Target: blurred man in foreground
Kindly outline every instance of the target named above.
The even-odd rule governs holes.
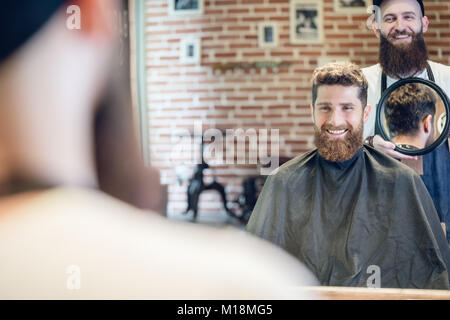
[[[312,277],[296,260],[280,250],[240,232],[229,232],[170,222],[157,215],[138,210],[97,190],[97,177],[94,163],[93,126],[96,105],[101,101],[109,75],[116,37],[111,26],[111,12],[117,9],[116,2],[85,0],[67,3],[60,0],[9,2],[2,3],[0,23],[3,31],[0,49],[0,183],[2,194],[0,201],[0,298],[27,299],[214,299],[299,298],[307,296],[285,290],[287,286],[296,286],[315,283]],[[81,10],[81,30],[68,30],[66,8],[75,3]]]

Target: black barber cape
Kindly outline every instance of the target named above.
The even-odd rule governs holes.
[[[431,198],[419,176],[410,168],[372,148],[363,146],[350,160],[342,162],[330,162],[321,157],[316,150],[301,155],[284,164],[268,177],[258,200],[247,227],[248,231],[283,248],[303,262],[316,276],[322,285],[366,287],[377,268],[381,287],[402,288],[418,288],[449,289],[450,251]]]

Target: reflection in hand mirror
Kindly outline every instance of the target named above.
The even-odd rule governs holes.
[[[396,144],[396,150],[404,154],[411,155],[422,155],[432,151],[440,145],[447,139],[449,130],[449,119],[447,115],[449,111],[449,102],[447,97],[440,87],[430,81],[417,78],[407,78],[399,81],[387,89],[380,99],[377,110],[377,127],[381,135],[385,140],[389,140]]]

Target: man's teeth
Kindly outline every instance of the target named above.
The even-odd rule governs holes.
[[[403,35],[394,37],[396,39],[404,39],[409,37],[409,35]]]
[[[326,130],[332,134],[341,134],[345,132],[347,130],[346,129],[342,130]]]

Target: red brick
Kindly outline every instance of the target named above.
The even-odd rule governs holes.
[[[237,49],[248,48],[252,48],[256,47],[256,44],[249,42],[245,43],[241,43],[231,44],[230,47],[232,49]]]
[[[235,17],[230,17],[220,18],[218,17],[215,19],[216,23],[237,23],[238,21],[239,20]]]
[[[241,106],[240,108],[243,110],[254,110],[259,109],[257,110],[261,110],[264,108],[260,105],[249,105],[245,106]]]
[[[220,9],[216,9],[216,8],[213,9],[205,8],[204,13],[205,15],[218,16],[222,15],[224,11],[225,10]]]
[[[216,53],[215,56],[217,58],[227,58],[236,57],[236,53],[230,52],[232,53]]]
[[[254,10],[255,13],[273,13],[277,12],[277,8],[273,7],[269,8],[263,8],[255,7]]]
[[[254,99],[255,101],[268,100],[277,100],[277,97],[275,96],[255,96]]]
[[[264,2],[264,0],[242,0],[240,1],[244,4],[263,4]]]
[[[228,31],[248,31],[250,30],[250,26],[246,25],[240,25],[236,26],[229,26],[227,27]]]
[[[254,17],[250,16],[252,17],[243,17],[241,20],[241,21],[246,22],[260,22],[265,20],[265,18],[263,17]]]
[[[235,109],[235,106],[226,106],[216,105],[214,108],[214,109],[219,110],[224,110],[229,111]]]
[[[202,27],[201,30],[203,32],[215,32],[217,33],[222,32],[223,28],[222,26],[215,26],[213,27]]]
[[[196,28],[192,29],[179,29],[174,32],[177,34],[182,34],[191,33],[195,33],[199,31],[199,29],[195,29]]]
[[[249,9],[228,9],[228,14],[250,14]]]
[[[195,19],[189,20],[189,24],[206,24],[211,23],[211,19],[210,18],[207,18],[203,19]]]
[[[221,92],[219,93],[226,92],[232,92],[236,91],[232,88],[215,88],[214,87],[213,92]]]
[[[248,97],[246,96],[231,96],[227,97],[227,100],[232,101],[247,101],[248,99]]]
[[[264,57],[265,55],[265,53],[263,52],[246,52],[242,54],[244,58],[245,57]]]
[[[271,105],[270,107],[269,105],[269,110],[273,110],[286,109],[290,109],[290,105]]]
[[[221,100],[220,97],[201,97],[200,96],[199,101],[219,101]]]
[[[258,87],[255,87],[251,88],[239,88],[239,91],[246,92],[261,92],[262,90],[263,89]]]
[[[177,20],[169,21],[165,20],[167,21],[163,21],[162,24],[165,25],[171,26],[172,25],[182,25],[186,24],[186,22],[182,20]]]
[[[232,5],[236,5],[237,3],[237,1],[235,0],[216,0],[215,3],[216,6],[221,6]]]
[[[217,39],[222,40],[236,40],[240,38],[240,36],[238,35],[219,35],[218,34]]]

